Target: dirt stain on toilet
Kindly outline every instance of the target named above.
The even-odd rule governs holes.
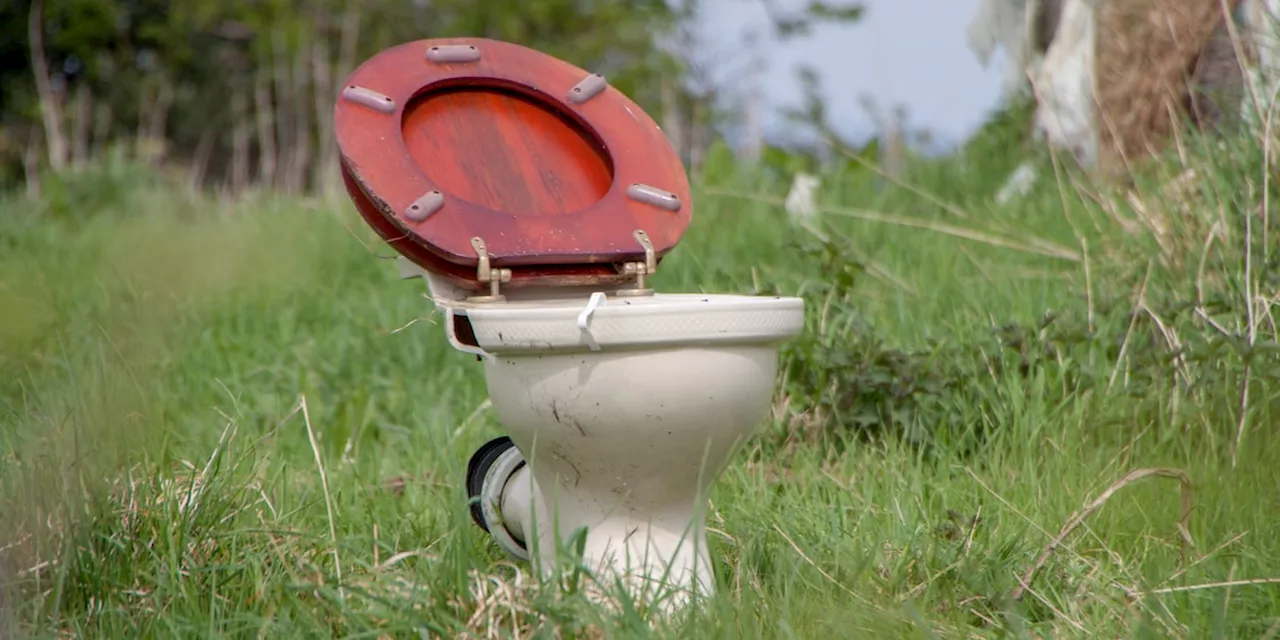
[[[582,472],[570,459],[563,454],[559,447],[553,445],[550,450],[550,453],[553,458],[563,463],[573,471],[575,475],[573,482],[574,488],[578,487],[582,479]]]
[[[559,411],[558,405],[554,400],[551,406],[553,418],[557,424],[567,424],[567,425],[577,429],[580,434],[584,437],[588,435],[583,425],[577,420],[571,417],[567,419],[562,418]]]

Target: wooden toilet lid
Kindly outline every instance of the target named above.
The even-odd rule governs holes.
[[[512,269],[512,284],[588,284],[621,280],[620,263],[645,260],[645,251],[634,232],[644,230],[658,259],[677,245],[691,218],[690,187],[680,159],[657,124],[636,104],[601,78],[554,57],[511,43],[474,37],[416,41],[388,49],[366,61],[350,75],[335,108],[335,127],[346,188],[364,219],[395,249],[420,266],[476,289],[479,257],[472,239],[480,237],[493,267]]]

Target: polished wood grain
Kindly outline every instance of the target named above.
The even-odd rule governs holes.
[[[577,283],[616,281],[617,263],[644,258],[632,234],[636,228],[646,230],[660,258],[676,246],[693,215],[685,168],[656,123],[627,97],[612,87],[582,104],[571,104],[564,96],[589,73],[566,62],[514,44],[484,39],[456,38],[411,42],[386,50],[363,63],[343,85],[368,88],[395,100],[396,110],[389,114],[339,98],[335,107],[335,127],[349,193],[366,220],[388,243],[422,267],[473,280],[477,259],[469,242],[474,235],[484,238],[494,265],[513,269],[513,286],[529,278],[551,283],[561,276]],[[440,65],[426,60],[427,47],[444,44],[474,45],[482,52],[480,61]],[[675,193],[683,205],[675,212],[626,198],[626,189],[637,182]],[[410,204],[432,189],[445,193],[445,205],[420,223],[404,216]]]
[[[560,215],[581,211],[602,200],[614,181],[608,156],[587,130],[539,103],[514,93],[491,90],[454,89],[421,96],[406,111],[401,129],[406,148],[422,172],[448,194],[489,209],[521,215]]]

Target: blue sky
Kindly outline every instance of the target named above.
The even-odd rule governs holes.
[[[909,125],[930,129],[942,144],[954,143],[968,136],[997,104],[1003,61],[1002,55],[993,56],[991,67],[984,70],[966,44],[966,30],[977,10],[978,0],[860,0],[866,10],[863,20],[852,26],[817,28],[809,38],[769,43],[762,84],[769,106],[765,121],[766,135],[776,132],[785,126],[777,112],[779,106],[794,102],[801,92],[794,76],[798,64],[809,63],[820,72],[829,110],[838,129],[852,140],[861,140],[874,133],[874,124],[858,102],[862,92],[873,94],[883,110],[899,103],[909,109]],[[741,40],[752,27],[769,36],[767,15],[760,0],[707,0],[700,36],[714,42],[716,51],[747,54]],[[800,7],[806,3],[802,0],[774,0],[781,7]]]

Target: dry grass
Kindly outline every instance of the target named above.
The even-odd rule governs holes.
[[[1099,166],[1107,174],[1121,171],[1133,162],[1160,150],[1189,111],[1192,77],[1207,47],[1222,24],[1224,6],[1239,4],[1237,0],[1117,0],[1103,4],[1098,13],[1095,78],[1099,120],[1102,124],[1099,134]]]

